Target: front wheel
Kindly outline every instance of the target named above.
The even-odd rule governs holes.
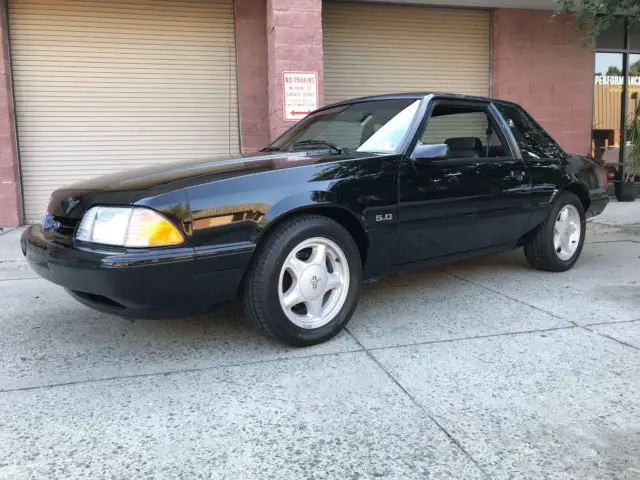
[[[276,227],[261,244],[245,280],[242,302],[245,315],[262,333],[293,346],[308,346],[324,342],[336,335],[346,324],[351,317],[356,307],[362,277],[360,253],[351,236],[341,225],[331,219],[315,215],[306,215],[293,218]]]
[[[534,268],[547,271],[558,272],[569,270],[577,261],[583,248],[586,230],[586,219],[582,203],[576,195],[570,192],[565,192],[558,199],[552,210],[548,219],[540,225],[534,234],[524,245],[524,252],[527,259]]]

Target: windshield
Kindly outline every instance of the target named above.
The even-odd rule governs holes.
[[[416,114],[420,101],[415,99],[391,99],[387,100],[367,101],[330,108],[311,115],[292,128],[270,146],[267,150],[289,151],[326,150],[332,153],[366,152],[397,153]]]

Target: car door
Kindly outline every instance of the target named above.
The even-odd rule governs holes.
[[[496,102],[495,107],[514,141],[522,159],[526,164],[532,180],[531,209],[531,218],[530,227],[536,226],[548,216],[550,210],[557,191],[557,186],[563,183],[563,177],[566,171],[568,155],[548,134],[522,107],[504,102]]]
[[[441,99],[433,100],[428,110],[426,126],[419,136],[418,145],[445,144],[449,147],[449,155],[445,158],[422,161],[416,158],[404,159],[399,168],[399,239],[396,263],[400,264],[490,249],[515,243],[524,232],[530,213],[531,180],[526,165],[515,155],[496,111],[486,102]]]

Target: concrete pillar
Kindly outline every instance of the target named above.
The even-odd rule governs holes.
[[[22,202],[20,178],[15,138],[13,106],[10,77],[10,67],[6,18],[6,11],[3,11],[0,26],[0,41],[3,55],[0,61],[0,227],[14,227],[22,224]]]
[[[518,103],[528,110],[569,153],[588,154],[591,148],[594,84],[594,51],[592,47],[583,46],[580,42],[581,33],[576,31],[571,17],[565,16],[552,18],[550,11],[513,9],[497,9],[492,12],[492,87],[494,97]]]
[[[283,73],[289,71],[317,72],[318,78],[319,105],[322,105],[323,83],[322,9],[322,0],[267,0],[266,23],[267,28],[268,64],[269,131],[271,140],[276,138],[294,123],[285,120],[284,113]]]

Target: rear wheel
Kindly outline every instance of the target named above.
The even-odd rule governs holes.
[[[534,268],[547,271],[560,272],[568,270],[577,262],[583,248],[586,230],[586,222],[584,208],[579,198],[571,192],[564,192],[556,202],[549,217],[536,231],[524,246],[525,257]]]
[[[245,315],[263,334],[294,346],[307,346],[323,342],[335,336],[346,324],[355,310],[361,282],[361,264],[359,251],[349,233],[338,223],[328,218],[315,215],[307,215],[293,218],[276,227],[261,244],[245,280],[242,302]]]

